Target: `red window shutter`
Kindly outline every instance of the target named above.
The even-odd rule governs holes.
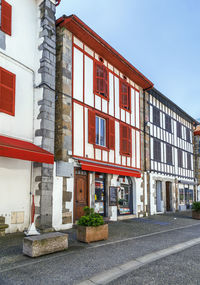
[[[1,9],[1,30],[7,34],[11,36],[12,20],[12,6],[5,1],[6,0],[2,0]]]
[[[111,119],[109,121],[109,148],[114,150],[115,148],[115,120]]]
[[[127,83],[121,80],[120,83],[120,107],[122,108],[126,108],[124,109],[130,110],[130,88]]]
[[[14,116],[15,112],[15,74],[12,73],[2,68],[0,68],[0,112],[3,112]]]
[[[108,77],[106,68],[104,66],[104,96],[107,97],[108,97]]]
[[[128,127],[128,153],[131,154],[132,152],[132,131],[130,127]]]
[[[122,154],[127,155],[131,154],[132,150],[132,143],[131,128],[125,125],[121,125],[120,128],[120,150]]]
[[[88,110],[88,143],[95,144],[95,112],[91,110]]]
[[[108,96],[108,74],[106,69],[104,65],[99,63],[95,62],[94,73],[94,92],[98,93],[102,95],[107,98]]]

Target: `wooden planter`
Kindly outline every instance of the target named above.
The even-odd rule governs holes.
[[[197,219],[200,220],[200,211],[198,211],[192,210],[192,217],[193,219]]]
[[[77,228],[77,239],[80,241],[88,243],[96,241],[104,240],[108,239],[108,224],[104,224],[96,227],[90,227],[82,226],[78,225]]]

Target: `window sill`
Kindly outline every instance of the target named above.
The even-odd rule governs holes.
[[[104,146],[96,145],[95,143],[94,148],[95,148],[107,151],[111,151],[110,150],[108,147]]]
[[[94,94],[109,102],[109,97],[105,97],[104,95],[97,93],[99,92],[94,91]]]
[[[120,155],[128,157],[131,157],[132,155],[133,154],[121,153],[120,151]]]
[[[125,111],[126,111],[131,114],[131,110],[125,108],[121,106],[120,107],[121,109]]]

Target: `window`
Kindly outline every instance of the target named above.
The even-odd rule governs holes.
[[[191,154],[189,153],[187,153],[187,169],[190,170],[191,170]]]
[[[154,160],[159,161],[160,163],[161,159],[161,145],[160,141],[159,141],[155,139],[154,140]]]
[[[115,121],[116,120],[105,117],[101,117],[101,115],[93,110],[88,109],[88,143],[95,145],[95,147],[106,147],[111,149],[115,149]]]
[[[172,165],[172,146],[167,144],[166,147],[166,163],[170,165]]]
[[[165,116],[165,127],[166,131],[170,132],[171,134],[171,120],[170,116],[166,115]]]
[[[158,126],[160,126],[160,113],[159,109],[158,109],[154,107],[153,110],[153,123]]]
[[[8,114],[14,116],[15,112],[15,74],[12,73],[0,67],[0,112],[3,112]]]
[[[190,132],[189,128],[186,128],[186,141],[190,143],[191,142],[190,133]]]
[[[177,137],[182,138],[182,127],[181,123],[177,122]]]
[[[178,167],[183,167],[183,157],[182,150],[178,149]]]
[[[108,98],[108,73],[106,67],[101,63],[97,63],[96,61],[94,71],[95,72],[94,77],[94,93],[96,93],[106,98]]]
[[[128,126],[124,124],[120,124],[120,153],[123,155],[131,155],[132,151],[132,143],[131,128]]]
[[[130,86],[124,81],[120,80],[120,107],[130,111],[131,110],[130,95]]]
[[[1,3],[1,20],[0,22],[1,26],[1,30],[7,34],[11,36],[12,17],[12,6],[9,4],[4,0],[2,0]]]
[[[97,116],[96,117],[96,138],[95,142],[97,145],[104,146],[105,148],[106,144],[106,120]]]

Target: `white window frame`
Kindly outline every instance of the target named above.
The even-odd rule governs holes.
[[[102,147],[106,147],[106,119],[102,118],[103,117],[96,116],[95,119],[95,124],[97,119],[99,120],[99,125],[98,123],[99,127],[97,131],[97,125],[96,123],[95,138],[95,144],[100,146]],[[101,135],[100,137],[101,131],[101,121],[105,122],[104,123],[104,135],[103,144],[101,144]],[[98,137],[98,144],[97,141],[97,135]]]

